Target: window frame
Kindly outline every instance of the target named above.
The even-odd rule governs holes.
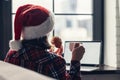
[[[0,15],[1,19],[0,17],[0,38],[1,36],[0,44],[0,60],[4,60],[5,57],[7,52],[8,52],[9,48],[9,40],[11,40],[12,36],[12,24],[11,9],[12,9],[11,6],[11,0],[1,0],[0,3],[1,6],[0,9],[1,10]]]
[[[101,54],[101,59],[100,64],[103,65],[104,63],[104,0],[94,0],[93,5],[93,11],[94,15],[93,20],[93,40],[97,41],[101,41],[102,42],[102,46],[100,47],[102,47]]]

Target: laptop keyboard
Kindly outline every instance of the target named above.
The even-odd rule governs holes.
[[[93,66],[81,66],[80,72],[81,71],[93,71],[99,69],[99,67]],[[70,70],[70,65],[66,65],[66,70]]]

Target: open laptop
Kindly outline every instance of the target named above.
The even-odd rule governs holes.
[[[101,41],[65,41],[64,45],[65,43],[64,48],[64,58],[66,61],[66,69],[69,70],[70,68],[70,64],[72,55],[72,51],[71,53],[69,46],[70,46],[70,43],[77,43],[75,42],[80,43],[80,45],[84,46],[85,50],[85,53],[81,61],[80,60],[81,66],[81,71],[90,71],[94,70],[99,69],[101,54]]]

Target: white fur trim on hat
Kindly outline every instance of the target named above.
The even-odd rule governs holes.
[[[22,40],[11,40],[9,43],[10,50],[11,49],[17,51],[20,49],[21,49],[22,46],[21,41]]]
[[[52,13],[49,13],[49,16],[46,21],[39,25],[35,26],[28,26],[24,27],[24,28],[22,32],[22,38],[27,40],[39,38],[47,35],[51,32],[52,29],[53,31],[54,22],[53,18],[54,20],[53,15]]]

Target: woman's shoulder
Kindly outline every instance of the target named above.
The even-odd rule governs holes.
[[[13,55],[17,53],[17,51],[11,50],[10,49],[7,53],[8,57],[9,56]]]

